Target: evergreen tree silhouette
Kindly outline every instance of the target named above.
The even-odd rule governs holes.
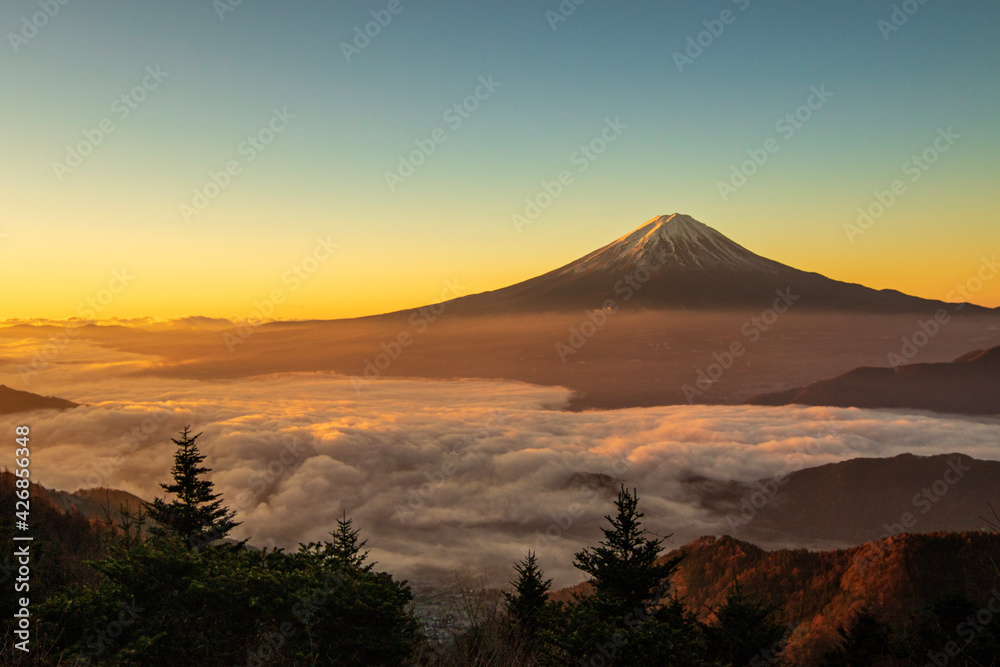
[[[360,530],[353,528],[353,519],[347,518],[345,509],[342,519],[337,519],[337,528],[331,535],[333,542],[311,542],[307,544],[300,544],[300,553],[308,554],[324,562],[340,565],[350,569],[354,569],[364,572],[371,572],[376,562],[366,563],[369,550],[362,551],[367,543],[367,539],[359,541]]]
[[[345,509],[342,519],[337,520],[337,529],[331,534],[333,541],[330,556],[336,561],[346,566],[356,568],[366,572],[371,571],[376,563],[365,563],[369,552],[368,550],[361,552],[369,540],[359,541],[360,530],[352,528],[353,520],[347,517]]]
[[[729,590],[724,604],[714,612],[715,622],[704,629],[710,653],[725,664],[742,665],[750,664],[755,657],[780,653],[787,642],[786,630],[773,619],[776,608],[768,606],[745,592],[737,581]]]
[[[616,500],[617,515],[604,517],[611,523],[611,527],[602,529],[604,540],[596,547],[589,547],[575,554],[574,566],[591,576],[589,580],[594,589],[594,601],[598,609],[613,615],[621,615],[645,609],[659,602],[666,592],[665,580],[671,575],[681,557],[676,557],[663,564],[655,563],[663,550],[663,539],[646,538],[647,533],[641,521],[645,514],[638,511],[638,498],[635,488],[631,493],[622,485]]]
[[[543,623],[543,616],[552,580],[544,579],[541,571],[537,564],[536,553],[529,551],[526,557],[514,566],[519,576],[516,582],[511,582],[515,588],[514,593],[504,593],[508,613],[529,641],[533,641]]]
[[[213,482],[203,476],[212,470],[202,466],[205,456],[198,450],[197,439],[203,434],[191,435],[187,425],[182,431],[179,439],[171,439],[178,447],[171,472],[174,484],[160,484],[164,490],[175,495],[176,499],[168,503],[164,499],[156,498],[150,503],[145,504],[148,515],[157,525],[150,530],[155,535],[174,534],[181,538],[189,550],[197,550],[227,536],[240,523],[234,521],[235,512],[222,504],[221,494],[215,493]]]

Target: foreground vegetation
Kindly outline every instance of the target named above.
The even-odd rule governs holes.
[[[4,664],[29,665],[456,665],[653,665],[720,666],[788,664],[785,648],[808,623],[790,623],[783,603],[746,586],[759,582],[754,576],[738,577],[731,567],[712,562],[704,552],[664,555],[663,540],[646,532],[636,491],[620,487],[600,542],[575,554],[574,564],[588,579],[568,600],[557,602],[533,552],[516,564],[510,590],[501,594],[487,590],[467,591],[454,628],[429,637],[413,612],[413,595],[407,583],[376,569],[353,522],[345,514],[325,541],[300,545],[296,551],[260,550],[228,539],[236,518],[213,488],[194,436],[186,428],[178,438],[171,483],[161,485],[173,499],[158,498],[138,511],[121,510],[104,524],[95,524],[33,496],[32,651],[16,652],[11,628],[4,638]],[[937,599],[908,615],[886,618],[863,606],[850,612],[831,649],[809,660],[822,665],[994,665],[1000,653],[1000,596],[996,603],[997,624],[983,615],[984,605],[959,588],[936,591]],[[699,584],[699,591],[717,590],[716,602],[690,607],[694,592],[680,599],[673,587],[683,563],[694,565],[699,576],[715,578]],[[0,610],[8,620],[16,609],[9,561],[4,568]],[[12,507],[16,479],[7,472],[0,476],[0,501]],[[9,545],[14,527],[5,514],[1,530]],[[874,597],[893,591],[872,591]]]

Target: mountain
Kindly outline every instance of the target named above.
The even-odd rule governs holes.
[[[867,608],[878,621],[900,627],[920,616],[927,616],[936,603],[963,598],[971,603],[957,621],[987,604],[1000,581],[991,559],[1000,551],[1000,536],[988,532],[956,533],[906,534],[844,550],[817,552],[802,550],[765,551],[752,544],[727,537],[704,537],[674,552],[684,557],[673,580],[675,591],[689,609],[698,609],[703,618],[722,603],[729,588],[738,581],[745,591],[775,608],[778,622],[794,627],[784,658],[791,665],[817,665],[819,656],[838,642],[837,629],[846,626],[854,615]],[[919,647],[920,658],[929,650],[939,650],[949,638],[920,637],[928,645]],[[949,634],[954,632],[956,621],[943,623]]]
[[[123,515],[122,510],[134,514],[143,508],[144,501],[133,494],[120,490],[101,487],[79,490],[72,493],[38,487],[53,505],[62,511],[68,513],[78,513],[86,519],[105,522],[109,519],[119,523]]]
[[[847,626],[856,614],[867,609],[876,621],[903,629],[918,620],[924,625],[916,630],[913,652],[923,659],[929,651],[939,651],[952,636],[957,624],[995,598],[1000,579],[992,560],[1000,550],[1000,535],[987,532],[904,534],[843,550],[828,551],[786,550],[767,551],[749,542],[729,537],[702,537],[663,557],[683,556],[672,578],[672,592],[704,621],[711,621],[712,613],[724,603],[729,589],[738,582],[744,592],[775,610],[775,620],[787,627],[788,646],[778,663],[763,655],[752,665],[779,664],[801,666],[821,664],[821,656],[839,643],[838,629]],[[571,603],[574,594],[589,592],[587,583],[550,593],[550,599]]]
[[[875,290],[859,285],[832,280],[816,273],[805,272],[757,255],[688,215],[677,213],[653,218],[629,234],[569,264],[545,274],[499,290],[459,298],[448,302],[449,308],[462,313],[497,313],[517,311],[559,311],[604,308],[609,300],[617,306],[632,308],[764,308],[776,300],[776,290],[791,291],[797,309],[838,309],[880,311],[932,311],[944,304],[909,296],[894,290]]]
[[[506,288],[397,312],[349,319],[271,322],[252,327],[236,325],[220,332],[201,325],[152,331],[120,326],[81,326],[77,337],[103,348],[156,357],[156,362],[136,371],[139,375],[207,380],[290,372],[328,371],[348,376],[360,392],[382,378],[496,378],[570,389],[572,409],[603,409],[692,403],[742,403],[750,397],[830,378],[857,367],[883,364],[887,353],[944,304],[838,282],[758,256],[686,215],[658,216],[634,232],[555,271]],[[920,352],[920,360],[940,363],[972,349],[1000,345],[1000,310],[951,303],[949,321]],[[58,333],[54,327],[0,327],[0,337],[47,339]],[[790,290],[793,306],[776,317],[777,290]],[[617,310],[600,310],[610,298]],[[267,301],[258,307],[270,313],[274,305]],[[440,298],[455,296],[451,285]]]
[[[991,505],[1000,508],[1000,462],[980,460],[961,454],[925,456],[903,454],[889,458],[860,458],[808,468],[749,484],[691,481],[701,498],[701,505],[720,518],[720,531],[761,544],[847,546],[902,532],[919,532],[979,530],[987,523],[982,517],[991,517]]]
[[[902,364],[893,368],[861,367],[834,378],[787,390],[753,396],[746,403],[758,405],[780,405],[797,404],[873,408],[902,408],[975,415],[1000,414],[1000,346],[965,354],[950,362]]]
[[[0,385],[0,414],[9,414],[28,411],[46,409],[63,410],[78,407],[79,404],[55,397],[39,395],[27,392],[12,389],[4,385]]]
[[[86,562],[98,559],[106,553],[107,530],[99,521],[84,516],[78,512],[67,511],[53,502],[51,491],[30,481],[28,488],[30,497],[29,534],[32,539],[30,552],[31,574],[30,590],[33,601],[39,601],[72,584],[93,581],[93,570]],[[5,611],[13,606],[13,577],[16,570],[16,560],[10,556],[0,559],[0,582],[9,587],[9,592],[0,595],[0,607]],[[0,504],[13,509],[18,498],[18,483],[24,483],[12,472],[3,469],[0,473]],[[20,544],[11,540],[15,534],[15,515],[12,511],[0,520],[0,535],[8,545]],[[5,660],[1,664],[16,664]]]

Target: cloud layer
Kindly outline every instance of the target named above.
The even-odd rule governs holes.
[[[218,488],[239,513],[238,537],[252,536],[254,543],[294,548],[298,542],[323,539],[345,510],[363,531],[380,566],[407,577],[430,579],[454,572],[483,573],[500,582],[510,578],[510,566],[530,548],[539,551],[544,568],[561,586],[581,580],[571,564],[574,551],[596,542],[619,482],[638,487],[649,528],[676,544],[725,528],[697,504],[692,478],[752,480],[790,470],[862,456],[889,456],[904,452],[926,454],[959,451],[978,458],[996,459],[1000,421],[886,411],[804,407],[682,406],[587,412],[562,412],[571,394],[564,388],[478,380],[441,381],[381,379],[356,392],[348,378],[326,373],[279,374],[234,381],[199,381],[136,377],[130,373],[156,360],[125,353],[98,355],[88,347],[73,347],[52,363],[30,389],[88,404],[64,413],[42,412],[0,419],[0,432],[12,432],[16,422],[32,426],[32,473],[43,485],[66,490],[102,485],[124,489],[148,499],[160,493],[158,483],[167,480],[174,448],[170,441],[185,424],[204,434],[200,441]],[[0,349],[0,357],[17,360],[25,351],[12,343]],[[0,369],[0,382],[15,385],[13,364]]]

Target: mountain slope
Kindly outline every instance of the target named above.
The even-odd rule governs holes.
[[[0,385],[0,414],[9,414],[34,410],[48,409],[63,410],[78,407],[78,404],[57,397],[43,396],[27,392],[12,389],[4,385]]]
[[[832,280],[816,273],[806,272],[757,255],[685,214],[655,217],[629,234],[569,264],[532,279],[498,290],[459,298],[448,302],[451,311],[476,314],[521,311],[559,311],[613,307],[644,308],[765,308],[775,300],[777,290],[791,290],[797,308],[893,311],[925,311],[942,306],[941,302],[924,300],[893,290],[875,290],[859,285]]]
[[[776,608],[779,622],[795,627],[784,658],[792,665],[816,665],[821,654],[838,642],[837,629],[846,626],[852,616],[867,607],[879,621],[900,625],[912,620],[916,614],[950,595],[961,595],[972,602],[972,613],[991,598],[1000,580],[990,559],[1000,551],[1000,537],[990,532],[906,534],[844,550],[820,552],[801,550],[763,551],[754,545],[727,537],[706,537],[680,548],[676,553],[684,557],[674,577],[674,586],[687,607],[704,611],[721,605],[730,586],[738,581],[746,591]],[[928,637],[930,645],[921,648],[922,656],[926,650],[941,650],[939,640]]]
[[[89,489],[81,489],[72,493],[38,487],[54,506],[67,513],[77,512],[86,519],[102,522],[106,522],[109,518],[117,523],[122,517],[122,509],[130,513],[136,513],[143,508],[144,501],[133,494],[120,490],[101,487]]]
[[[720,484],[701,482],[701,505],[719,515],[721,530],[740,538],[775,545],[815,545],[842,546],[859,544],[891,533],[978,530],[986,523],[981,517],[990,515],[990,504],[1000,504],[1000,462],[980,460],[961,454],[925,456],[903,454],[889,458],[858,458],[794,471],[784,477],[765,479],[749,484],[734,483]]]
[[[868,543],[850,549],[816,552],[802,549],[765,551],[752,543],[728,537],[702,537],[670,553],[664,559],[678,555],[683,557],[672,579],[673,592],[689,610],[694,610],[704,622],[711,620],[712,610],[721,607],[732,584],[739,583],[744,592],[774,609],[776,620],[788,628],[788,645],[779,664],[762,655],[752,664],[818,665],[822,655],[839,643],[838,629],[848,625],[853,616],[867,608],[878,621],[902,627],[919,616],[926,621],[936,603],[963,597],[968,603],[956,619],[939,619],[946,630],[946,637],[921,636],[914,651],[922,657],[929,650],[939,652],[957,623],[998,595],[1000,577],[991,560],[1000,550],[1000,535],[986,532],[905,534]],[[550,593],[550,599],[571,603],[574,594],[587,593],[590,587],[585,583]]]
[[[973,415],[1000,414],[1000,346],[985,350],[979,350],[963,355],[951,362],[907,364],[891,368],[861,367],[839,376],[802,387],[754,396],[746,403],[758,405],[781,405],[796,404],[875,408],[904,408]]]

